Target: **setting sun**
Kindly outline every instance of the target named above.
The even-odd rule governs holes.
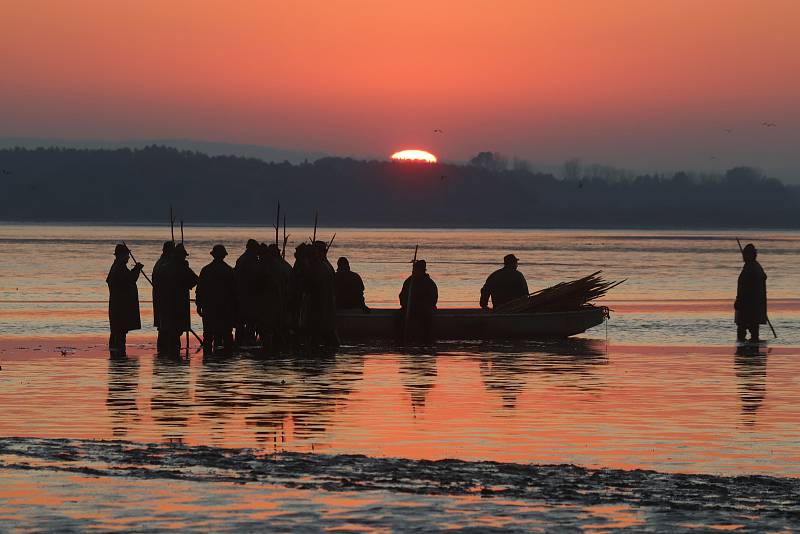
[[[423,150],[411,149],[397,152],[391,155],[391,159],[396,160],[424,161],[430,163],[437,163],[437,157],[431,153]]]

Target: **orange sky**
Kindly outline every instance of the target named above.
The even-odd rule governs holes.
[[[796,143],[800,129],[800,31],[800,3],[794,0],[546,1],[378,1],[299,1],[9,0],[0,5],[1,29],[0,136],[114,139],[180,137],[384,157],[400,148],[428,148],[445,160],[465,160],[479,150],[494,149],[544,164],[556,164],[569,157],[641,169],[687,167],[708,170],[750,163],[785,178],[800,177]],[[762,121],[776,122],[776,128],[762,128]]]

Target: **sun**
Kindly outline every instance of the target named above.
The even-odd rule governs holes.
[[[415,149],[397,151],[396,153],[392,154],[391,159],[395,160],[412,161],[421,161],[431,163],[437,163],[437,157],[433,154],[427,151]]]

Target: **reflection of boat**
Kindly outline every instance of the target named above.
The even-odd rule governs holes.
[[[601,307],[588,306],[580,310],[565,312],[537,313],[496,313],[479,309],[438,309],[434,317],[433,334],[436,339],[532,339],[563,338],[581,333],[594,326],[601,324],[606,316],[606,309]],[[372,309],[369,314],[354,310],[344,310],[338,312],[338,330],[340,338],[345,341],[360,339],[392,339],[397,338],[399,311],[395,309]]]

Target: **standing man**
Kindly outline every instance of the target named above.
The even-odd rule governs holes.
[[[173,337],[177,335],[167,331],[166,323],[162,326],[163,316],[172,313],[172,292],[170,282],[171,278],[169,268],[175,246],[174,241],[167,241],[163,244],[161,256],[154,265],[152,273],[152,290],[154,325],[158,329],[157,340],[157,348],[159,352],[163,352],[174,345]]]
[[[127,263],[130,257],[130,252],[124,244],[117,244],[114,251],[115,259],[111,267],[106,280],[109,288],[109,324],[110,328],[109,349],[112,355],[125,355],[126,349],[126,336],[129,331],[141,329],[137,281],[143,267],[142,263],[136,263],[133,269],[127,269]]]
[[[737,295],[734,305],[735,311],[735,321],[737,325],[737,341],[746,341],[746,331],[750,331],[750,341],[755,342],[759,341],[759,324],[767,324],[767,303],[766,282],[767,276],[757,259],[757,250],[753,244],[747,244],[742,250],[744,265],[738,278]]]
[[[481,290],[480,303],[481,308],[488,309],[489,300],[491,297],[493,307],[495,309],[512,300],[529,295],[527,283],[524,276],[517,270],[518,264],[518,258],[512,254],[509,254],[504,257],[504,267],[493,272],[487,279]]]
[[[351,271],[348,258],[344,257],[340,257],[337,262],[337,270],[335,274],[335,287],[336,305],[338,309],[348,309],[350,310],[357,309],[368,313],[370,308],[366,307],[364,293],[365,289],[363,281],[359,274]]]
[[[182,243],[176,246],[173,255],[173,260],[170,262],[174,286],[173,298],[174,306],[173,326],[178,335],[176,340],[178,349],[180,349],[180,335],[191,330],[190,297],[190,290],[197,285],[198,277],[190,267],[187,260],[188,253]]]
[[[405,333],[413,331],[412,327],[420,331],[424,343],[431,343],[433,339],[432,330],[433,318],[438,300],[438,287],[427,273],[425,260],[418,260],[413,264],[412,273],[404,282],[402,289],[399,295],[404,341],[407,341]]]
[[[211,351],[223,347],[227,350],[231,349],[233,345],[232,330],[235,324],[236,312],[236,288],[233,268],[224,261],[227,251],[223,245],[217,244],[212,249],[210,253],[213,258],[212,262],[201,269],[196,291],[196,304],[198,315],[202,316],[204,349]]]
[[[234,270],[237,293],[237,307],[236,344],[240,346],[250,345],[255,341],[260,295],[263,291],[262,281],[259,275],[259,243],[253,239],[248,239],[245,251],[236,261]]]

